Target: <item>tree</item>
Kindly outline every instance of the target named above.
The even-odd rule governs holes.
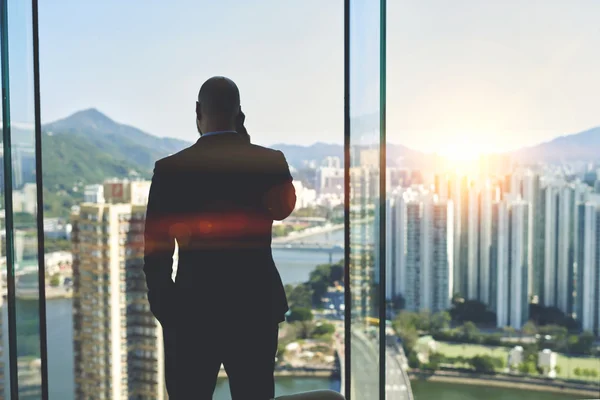
[[[408,311],[401,311],[396,317],[393,323],[393,325],[397,332],[407,329],[417,329],[417,321],[416,323],[417,316],[416,314]]]
[[[520,364],[518,368],[519,372],[523,374],[534,374],[538,371],[537,370],[535,363],[531,361],[527,361],[525,362]]]
[[[469,321],[468,321],[464,323],[460,329],[461,331],[461,336],[465,341],[470,342],[476,342],[479,338],[479,330],[473,322]]]
[[[510,326],[505,326],[504,328],[503,326],[503,331],[510,337],[512,337],[516,331],[514,327]]]
[[[471,358],[470,363],[477,373],[482,373],[491,374],[495,372],[495,366],[492,357],[485,355],[478,355]]]
[[[419,336],[417,331],[416,324],[416,314],[411,312],[403,311],[398,314],[393,322],[393,327],[398,337],[402,340],[402,344],[405,351],[408,354],[413,351],[414,347]]]
[[[434,371],[439,369],[441,363],[444,362],[444,356],[440,353],[434,352],[429,355],[429,361],[427,364],[426,369]]]
[[[590,376],[594,378],[597,378],[599,374],[598,371],[599,370],[594,369],[590,369]]]
[[[419,337],[418,333],[415,328],[408,328],[410,329],[405,329],[401,331],[398,335],[401,339],[403,348],[405,352],[410,352],[414,351],[414,348]]]
[[[335,281],[339,282],[343,281],[344,271],[344,267],[342,263],[335,264],[322,264],[317,266],[310,274],[308,284],[312,292],[313,305],[320,305],[322,297],[327,293],[327,288],[333,285]]]
[[[575,353],[586,355],[592,355],[595,340],[594,333],[587,331],[575,338],[575,343],[569,342],[569,350]]]
[[[277,353],[276,355],[278,359],[279,362],[281,362],[284,358],[286,350],[286,346],[285,344],[280,342],[281,343],[278,343]]]
[[[558,375],[560,375],[561,371],[562,371],[560,366],[558,365],[556,365],[554,369],[555,373]]]
[[[313,317],[312,310],[308,308],[298,307],[300,308],[292,308],[290,309],[290,313],[287,319],[288,322],[305,321],[312,321]]]
[[[495,321],[496,317],[493,312],[488,311],[485,304],[476,300],[466,300],[461,302],[458,297],[450,310],[450,313],[453,321],[458,322],[464,322],[469,321],[477,323],[490,323]]]
[[[530,317],[538,326],[555,325],[561,326],[566,328],[569,330],[577,330],[577,324],[571,316],[565,315],[558,307],[547,307],[537,304],[530,304]]]
[[[299,339],[308,339],[312,337],[316,328],[315,323],[309,320],[301,320],[303,321],[298,321],[294,322],[295,327],[297,332],[297,335]]]
[[[441,311],[436,313],[431,317],[430,330],[431,334],[436,334],[449,328],[451,320],[451,317],[448,311]]]
[[[420,362],[418,358],[416,353],[413,351],[412,351],[408,353],[408,364],[410,368],[420,368],[421,363]]]
[[[55,274],[51,277],[50,281],[50,285],[53,287],[57,287],[60,285],[61,277],[59,274]]]
[[[582,371],[580,367],[576,367],[574,370],[575,377],[576,376],[580,376],[582,375]]]
[[[525,334],[531,336],[537,334],[537,327],[534,322],[530,320],[523,326],[522,331]]]
[[[287,284],[285,287],[286,294],[290,308],[312,308],[312,294],[311,290],[308,285],[304,284],[294,285]]]
[[[332,334],[334,333],[336,328],[333,324],[327,323],[320,323],[318,324],[317,324],[314,331],[314,335],[316,336],[320,336]]]
[[[429,331],[431,327],[431,323],[432,315],[430,311],[428,310],[422,310],[415,316],[414,320],[414,324],[417,329],[417,330],[427,332]]]

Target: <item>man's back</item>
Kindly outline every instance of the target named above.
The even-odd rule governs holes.
[[[157,162],[152,180],[146,216],[144,265],[150,309],[162,325],[165,345],[165,375],[170,399],[211,399],[222,364],[227,372],[232,399],[268,400],[274,398],[274,371],[278,340],[279,325],[288,309],[284,289],[271,255],[271,232],[273,220],[283,220],[293,211],[296,198],[288,166],[283,153],[251,144],[244,125],[245,116],[241,110],[239,91],[234,82],[224,77],[212,77],[201,86],[196,105],[196,126],[201,138],[193,146]],[[178,245],[178,264],[175,282],[171,279],[175,241]],[[240,326],[244,328],[244,340],[239,340]]]
[[[176,285],[178,291],[193,293],[196,309],[207,308],[203,312],[231,314],[242,305],[250,305],[261,314],[281,321],[288,308],[279,274],[272,259],[270,246],[273,217],[267,204],[269,191],[283,184],[290,184],[291,178],[287,164],[281,152],[250,144],[243,136],[233,132],[202,137],[191,147],[156,163],[148,213],[150,240],[152,227],[163,232],[168,228],[169,236],[178,241],[179,257]]]

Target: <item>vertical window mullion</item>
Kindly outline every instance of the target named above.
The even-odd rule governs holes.
[[[33,68],[35,115],[35,162],[37,198],[37,213],[36,213],[38,248],[38,277],[39,299],[39,324],[41,369],[42,399],[47,400],[49,396],[48,391],[48,371],[47,348],[46,302],[45,283],[45,259],[44,230],[43,221],[44,213],[42,169],[42,141],[40,87],[39,66],[39,38],[38,15],[38,0],[32,0],[32,24],[33,56]]]
[[[386,155],[386,52],[386,10],[387,0],[380,0],[380,70],[379,74],[380,82],[379,88],[380,100],[379,108],[380,126],[380,149],[379,154],[380,158],[379,175],[380,179],[379,188],[379,210],[380,214],[379,231],[379,281],[380,279],[378,300],[379,302],[379,330],[380,338],[379,353],[380,361],[379,369],[380,375],[379,380],[379,396],[381,400],[386,400],[386,321],[387,317],[386,308],[386,267],[387,244],[386,231],[387,192],[386,181],[387,174]]]
[[[8,0],[0,0],[0,40],[2,92],[2,125],[4,184],[4,196],[6,243],[7,292],[9,359],[10,389],[11,400],[18,399],[18,379],[16,315],[15,289],[14,248],[13,191],[11,145],[10,101],[8,31]]]
[[[351,162],[350,155],[350,125],[350,30],[350,0],[345,0],[344,3],[344,247],[344,301],[345,305],[344,316],[344,368],[343,385],[342,389],[347,399],[351,399],[351,322],[352,298],[351,294],[350,253],[350,169]]]

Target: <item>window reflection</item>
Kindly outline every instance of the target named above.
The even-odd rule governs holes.
[[[155,160],[182,150],[197,140],[193,114],[182,111],[194,102],[201,82],[213,74],[230,74],[239,86],[252,140],[261,145],[272,145],[287,154],[297,194],[297,210],[286,220],[273,226],[273,255],[285,287],[291,311],[281,328],[276,373],[276,395],[319,389],[339,389],[344,336],[343,151],[341,130],[343,108],[335,100],[342,91],[342,3],[313,1],[284,6],[276,0],[254,5],[206,2],[194,5],[146,9],[143,19],[137,6],[126,5],[115,15],[114,4],[41,6],[42,50],[60,47],[60,53],[78,55],[69,63],[55,51],[42,54],[42,63],[47,66],[43,90],[45,119],[43,140],[46,255],[65,252],[73,259],[46,277],[47,291],[61,293],[47,299],[51,399],[94,398],[165,398],[163,332],[148,309],[141,258],[148,186]],[[240,67],[211,61],[196,51],[177,56],[175,48],[197,48],[196,38],[186,46],[182,37],[198,37],[221,26],[198,25],[196,18],[190,18],[196,8],[216,21],[226,14],[245,28],[220,36],[220,48],[202,50],[215,53],[226,47],[247,61]],[[171,37],[154,28],[164,23],[165,12],[177,20],[190,22],[167,28],[176,30],[186,26],[187,33]],[[159,78],[170,84],[141,101],[138,95],[149,90],[145,83]],[[221,369],[214,399],[230,398],[225,372]],[[149,124],[148,109],[171,114],[157,125]],[[99,66],[98,85],[83,74]],[[82,88],[91,83],[96,88],[92,97]],[[91,15],[104,15],[102,25],[90,20]],[[134,21],[121,19],[130,11],[139,17]],[[112,61],[97,60],[100,53],[113,55]],[[127,49],[115,50],[125,37],[129,42]],[[240,341],[249,327],[239,326]],[[102,41],[93,52],[87,43]],[[311,46],[289,46],[310,40]],[[139,43],[138,51],[130,52],[131,44]],[[298,115],[312,115],[308,124]],[[249,12],[259,19],[248,23]],[[323,139],[330,144],[310,145]],[[152,41],[150,51],[141,50]],[[141,40],[141,31],[149,33]],[[111,93],[103,92],[110,85]]]
[[[592,21],[600,10],[595,2],[582,2],[577,9],[561,2],[528,3],[476,2],[466,0],[447,5],[443,1],[426,4],[390,1],[388,45],[388,170],[390,182],[387,201],[394,226],[386,240],[394,249],[388,252],[388,276],[397,276],[386,283],[394,331],[400,338],[416,399],[451,393],[459,398],[474,396],[529,398],[528,391],[505,388],[462,387],[457,380],[439,385],[427,377],[468,371],[486,383],[490,373],[498,377],[510,376],[520,383],[536,381],[536,389],[566,384],[565,379],[577,377],[585,382],[584,373],[575,374],[573,364],[589,367],[587,357],[597,354],[591,338],[598,335],[597,317],[598,273],[592,266],[596,249],[598,196],[598,157],[587,152],[596,144],[598,115],[586,99],[598,90],[600,81],[593,73],[600,61],[592,52],[600,43]],[[534,398],[554,398],[555,394],[540,392]]]

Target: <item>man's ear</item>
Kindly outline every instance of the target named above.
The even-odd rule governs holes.
[[[196,104],[196,115],[198,120],[202,119],[201,118],[201,107],[200,102],[197,101]]]

